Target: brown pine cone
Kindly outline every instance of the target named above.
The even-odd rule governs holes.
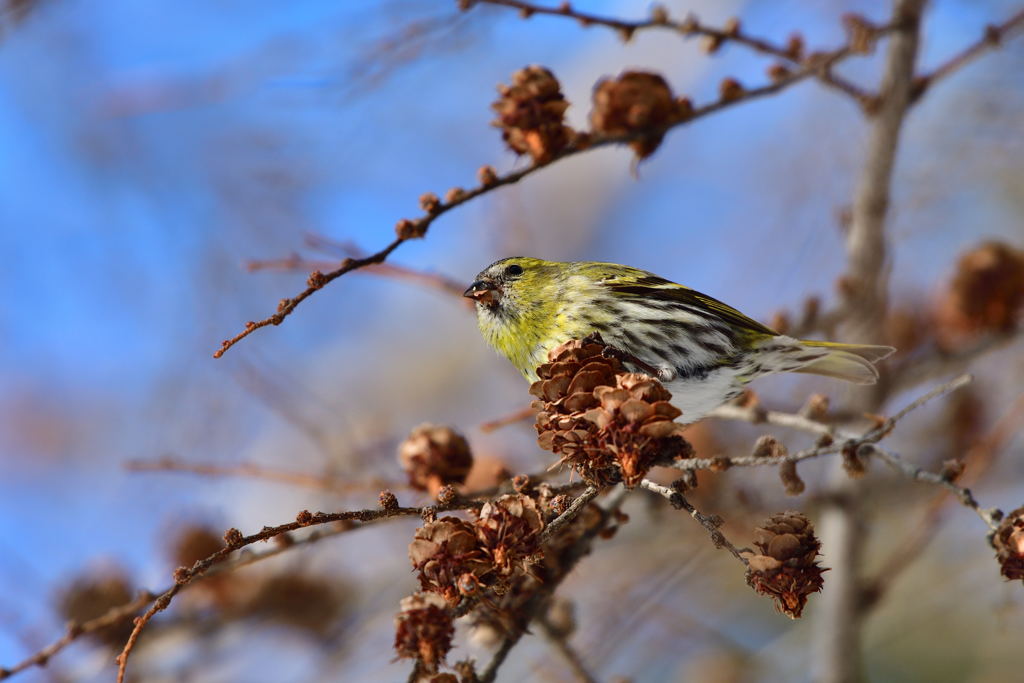
[[[651,72],[627,71],[615,79],[603,79],[596,84],[592,97],[593,108],[589,117],[593,131],[612,136],[619,136],[645,129],[657,129],[668,125],[679,115],[678,106],[669,86],[662,76]],[[640,159],[648,157],[658,148],[664,136],[664,131],[643,136],[632,141],[630,145]]]
[[[964,253],[958,261],[956,273],[940,306],[939,317],[942,340],[946,346],[955,346],[975,335],[985,332],[1008,333],[1016,329],[1021,312],[1024,307],[1024,252],[1001,242],[986,242]]]
[[[1019,579],[1024,580],[1024,506],[1008,514],[1001,522],[992,539],[992,543],[997,553],[997,559],[1001,567],[1001,574],[1008,579],[1013,580]]]
[[[793,618],[799,618],[810,594],[820,591],[823,585],[822,574],[824,570],[815,562],[821,545],[814,533],[813,524],[800,512],[789,511],[772,515],[755,532],[754,544],[759,553],[746,553],[749,565],[746,577],[747,582],[756,592],[773,597],[778,610]]]
[[[409,546],[409,557],[414,569],[418,571],[421,590],[438,593],[452,604],[458,602],[460,595],[458,581],[462,575],[469,574],[477,578],[492,572],[493,565],[479,543],[474,525],[456,517],[446,516],[417,529],[413,540]]]
[[[507,577],[513,574],[517,569],[526,570],[535,562],[539,547],[539,538],[544,525],[541,513],[534,499],[522,494],[509,494],[484,504],[475,523],[477,537],[485,553],[500,576]]]
[[[434,497],[442,487],[448,484],[459,484],[464,483],[473,465],[473,457],[466,439],[449,427],[429,424],[424,424],[415,428],[399,447],[398,454],[399,462],[408,475],[410,485],[415,489],[429,491]]]
[[[567,146],[574,132],[564,124],[564,114],[569,105],[560,91],[560,83],[549,70],[540,66],[532,65],[513,73],[511,86],[499,85],[500,98],[491,105],[499,117],[492,124],[502,129],[504,140],[510,149],[518,154],[529,154],[537,162],[546,162]]]
[[[530,393],[539,399],[532,404],[537,413],[536,425],[539,446],[562,456],[562,461],[574,469],[587,481],[599,487],[623,481],[629,488],[635,486],[657,462],[692,456],[692,448],[681,436],[684,426],[672,421],[682,413],[669,403],[671,395],[658,380],[646,375],[627,372],[621,361],[610,352],[596,334],[585,339],[570,341],[549,352],[549,362],[538,367],[539,380],[531,386]]]
[[[419,660],[427,673],[436,673],[439,664],[443,663],[451,645],[454,632],[454,627],[444,599],[434,593],[417,593],[402,599],[401,610],[395,617],[396,630],[394,647],[399,658],[413,658]]]

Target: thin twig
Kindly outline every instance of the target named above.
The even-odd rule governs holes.
[[[698,510],[679,492],[669,487],[664,486],[644,478],[639,484],[642,488],[662,496],[676,509],[684,509],[707,530],[716,548],[725,548],[738,560],[745,566],[748,566],[748,561],[734,544],[730,542],[720,530],[723,521],[719,517],[705,515]]]
[[[653,29],[669,30],[684,37],[704,37],[719,45],[729,42],[740,44],[761,54],[783,60],[788,64],[801,65],[804,58],[803,49],[780,45],[744,32],[738,24],[735,28],[718,28],[702,23],[691,13],[681,21],[672,20],[667,15],[659,16],[652,14],[651,18],[640,20],[626,20],[579,11],[567,3],[563,3],[556,7],[540,5],[520,0],[474,0],[469,4],[484,4],[506,7],[519,10],[521,17],[528,18],[534,14],[568,18],[578,21],[583,27],[600,26],[614,30],[627,41],[638,31]],[[862,88],[825,70],[816,76],[825,84],[841,91],[863,104],[869,98]]]
[[[76,640],[88,634],[127,619],[155,601],[170,588],[158,592],[141,591],[136,598],[126,603],[112,607],[103,614],[85,622],[69,624],[64,636],[10,668],[0,668],[0,681],[35,666],[45,666],[51,658]],[[360,526],[338,527],[323,529],[315,529],[307,535],[259,552],[252,552],[248,549],[241,550],[237,558],[220,562],[212,566],[200,576],[196,576],[193,583],[236,570],[302,546],[311,544],[323,539],[360,528]]]
[[[110,626],[120,623],[136,614],[156,599],[157,595],[147,591],[142,591],[131,601],[110,609],[102,615],[81,623],[73,622],[67,626],[64,636],[9,668],[0,668],[0,681],[31,668],[46,666],[51,658],[79,638]]]
[[[897,579],[915,560],[921,557],[925,549],[935,536],[943,520],[943,513],[951,500],[956,499],[943,491],[935,495],[930,501],[918,525],[904,540],[897,544],[893,553],[883,564],[883,568],[877,571],[875,578],[865,581],[871,605],[876,605]],[[968,449],[962,460],[963,465],[968,469],[956,480],[962,487],[972,485],[988,472],[995,460],[994,456],[1010,439],[1024,420],[1024,394],[1022,394],[996,422],[987,435],[977,441],[975,445]]]
[[[117,659],[118,666],[117,683],[123,683],[129,656],[146,624],[158,613],[166,609],[174,598],[184,587],[205,574],[215,565],[223,561],[236,550],[260,541],[264,541],[301,528],[335,522],[368,522],[402,516],[415,516],[459,509],[477,509],[482,502],[461,500],[446,506],[437,505],[414,508],[401,507],[389,509],[371,509],[330,513],[302,511],[297,517],[296,521],[272,527],[264,527],[260,532],[245,537],[234,528],[225,533],[226,544],[224,548],[195,563],[189,568],[180,568],[174,572],[175,584],[156,597],[151,607],[141,616],[136,618],[133,630]]]
[[[523,422],[535,416],[536,412],[532,407],[527,406],[508,414],[488,421],[480,424],[479,429],[483,432],[488,433],[512,424]]]
[[[975,511],[985,524],[994,532],[1003,514],[998,508],[982,508],[969,489],[961,487],[937,473],[927,471],[913,464],[904,461],[896,455],[874,446],[867,449],[862,449],[858,454],[878,457],[897,471],[914,480],[933,484],[944,488],[953,493],[962,505]]]
[[[1021,9],[1002,23],[987,26],[979,39],[956,54],[927,74],[917,77],[913,96],[915,100],[919,98],[937,81],[948,76],[961,68],[985,52],[996,48],[1013,32],[1024,27],[1024,9]]]
[[[567,577],[578,562],[589,550],[591,542],[608,524],[614,517],[614,513],[621,505],[629,491],[625,489],[620,489],[612,494],[606,506],[602,511],[603,515],[601,521],[582,535],[562,558],[561,571],[554,579],[542,584],[540,589],[528,600],[519,613],[520,627],[515,629],[505,637],[492,659],[478,678],[479,683],[493,683],[500,667],[506,659],[509,653],[526,632],[526,627],[546,605],[563,580]]]
[[[998,510],[981,508],[969,490],[943,478],[940,474],[929,472],[901,460],[896,456],[881,449],[876,444],[890,434],[898,422],[930,402],[972,382],[972,375],[964,374],[942,384],[915,399],[880,424],[859,436],[802,416],[771,411],[762,411],[726,405],[710,413],[714,417],[758,423],[766,423],[798,429],[815,435],[831,437],[832,443],[781,456],[763,457],[753,455],[727,459],[728,466],[764,466],[794,463],[807,459],[848,451],[864,457],[875,455],[911,479],[938,485],[953,493],[963,505],[975,511],[990,529],[1001,514]],[[679,459],[670,465],[676,469],[689,470],[709,469],[722,466],[722,458]]]
[[[444,275],[419,270],[406,266],[384,262],[363,268],[360,272],[423,285],[455,297],[468,308],[472,309],[474,302],[462,297],[466,284]],[[339,261],[320,260],[304,258],[296,252],[284,258],[245,261],[246,271],[253,272],[268,270],[309,272],[330,270],[338,266]],[[367,254],[353,245],[345,245],[330,242],[317,236],[307,235],[307,243],[316,247],[329,244],[344,248],[345,253],[343,258],[360,258]]]
[[[546,542],[555,534],[571,522],[580,512],[583,508],[587,505],[599,494],[601,490],[594,486],[588,486],[570,505],[565,511],[545,527],[540,538],[541,545]]]
[[[249,321],[241,332],[223,342],[213,356],[219,358],[234,345],[257,330],[268,326],[281,324],[301,302],[331,282],[349,272],[382,263],[404,242],[425,236],[429,227],[438,217],[478,197],[503,186],[513,184],[562,159],[595,149],[622,144],[663,134],[675,128],[728,108],[777,93],[799,82],[822,72],[854,53],[849,44],[831,51],[818,54],[805,66],[766,85],[745,90],[739,95],[725,95],[706,105],[696,108],[688,115],[661,126],[639,129],[620,135],[593,134],[575,141],[559,152],[542,161],[535,161],[521,169],[499,176],[487,178],[486,183],[467,190],[451,201],[437,203],[431,211],[409,222],[413,228],[406,227],[399,236],[378,252],[361,258],[345,258],[336,269],[325,273],[315,270],[307,280],[307,287],[294,297],[282,299],[273,315],[258,321]],[[879,28],[879,33],[887,29]]]
[[[217,477],[247,477],[340,493],[350,493],[354,491],[361,491],[400,488],[408,486],[399,482],[389,482],[382,480],[350,481],[327,475],[318,475],[272,468],[250,463],[238,463],[230,465],[218,465],[206,463],[190,463],[170,457],[163,457],[153,461],[137,460],[129,461],[124,464],[126,470],[138,472],[175,472]]]
[[[550,643],[571,668],[577,680],[583,683],[597,683],[597,679],[586,668],[580,655],[568,641],[568,634],[553,625],[547,615],[543,613],[537,616],[535,620],[539,625]]]

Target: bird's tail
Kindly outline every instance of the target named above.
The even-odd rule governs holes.
[[[866,385],[875,384],[879,376],[874,364],[889,356],[895,351],[895,347],[880,345],[868,345],[839,343],[833,342],[800,340],[799,345],[806,353],[807,363],[790,371],[826,376],[844,380],[852,383]]]

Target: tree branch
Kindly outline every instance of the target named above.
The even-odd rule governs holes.
[[[243,547],[305,527],[336,522],[369,522],[401,516],[418,516],[459,509],[474,509],[481,506],[482,502],[462,500],[446,506],[439,505],[414,508],[400,507],[389,509],[372,509],[331,513],[301,511],[297,516],[296,521],[272,527],[265,527],[258,533],[244,537],[237,529],[229,529],[225,536],[225,547],[202,560],[198,561],[189,568],[180,568],[174,572],[174,585],[157,595],[151,607],[141,616],[136,618],[133,630],[117,659],[118,666],[117,683],[123,683],[129,657],[144,627],[159,612],[165,610],[180,591],[195,580],[205,575],[215,565],[226,559],[230,554]]]
[[[913,100],[917,100],[937,81],[950,75],[987,51],[996,48],[1015,31],[1024,27],[1024,8],[1000,24],[987,26],[979,39],[952,57],[929,73],[916,78],[914,83]]]
[[[735,546],[724,535],[719,528],[723,523],[721,518],[716,515],[712,516],[705,515],[698,510],[679,492],[671,488],[660,485],[648,479],[644,479],[639,483],[642,488],[662,496],[676,509],[684,509],[707,530],[716,548],[725,548],[738,560],[745,566],[749,564],[747,560]]]
[[[525,19],[535,15],[544,15],[569,18],[578,21],[582,27],[600,26],[614,30],[625,40],[629,40],[636,32],[651,29],[668,30],[686,37],[703,37],[708,39],[708,51],[714,51],[727,41],[740,44],[760,54],[783,60],[788,64],[798,66],[804,63],[803,41],[797,36],[787,45],[780,45],[744,32],[738,21],[723,29],[701,23],[692,13],[681,21],[672,20],[664,8],[656,6],[648,19],[630,21],[576,10],[566,1],[555,7],[545,6],[519,0],[467,0],[466,9],[475,4],[484,4],[519,9],[520,16]],[[831,73],[827,68],[815,76],[823,83],[852,97],[862,105],[871,99],[858,85]]]
[[[378,490],[386,488],[403,488],[405,484],[380,480],[358,481],[351,481],[327,475],[317,475],[266,467],[252,463],[239,463],[228,465],[220,465],[204,463],[191,463],[167,456],[154,461],[136,460],[129,461],[124,464],[125,469],[136,472],[168,472],[189,473],[203,476],[220,477],[246,477],[329,491],[336,493],[350,493],[354,491]]]
[[[334,280],[352,271],[383,263],[400,245],[409,240],[424,237],[429,228],[438,217],[476,198],[503,186],[513,184],[560,160],[591,150],[609,146],[626,144],[635,140],[663,134],[675,128],[725,109],[779,92],[805,79],[820,73],[855,53],[851,46],[845,45],[832,51],[817,54],[798,70],[775,79],[769,84],[735,93],[724,94],[717,100],[695,109],[683,118],[679,118],[664,126],[637,129],[623,135],[590,134],[578,137],[563,150],[542,161],[534,161],[522,169],[498,176],[488,166],[481,169],[481,184],[471,189],[462,191],[447,201],[439,201],[433,204],[428,212],[413,220],[402,219],[395,228],[399,234],[394,240],[381,250],[365,257],[344,259],[337,269],[325,273],[314,271],[307,280],[307,287],[294,297],[282,299],[273,315],[258,321],[249,321],[241,332],[223,342],[213,356],[219,358],[234,345],[257,330],[268,326],[281,324],[301,302]],[[887,29],[878,27],[879,34]]]
[[[521,627],[506,635],[492,659],[478,677],[478,683],[494,683],[499,669],[512,649],[526,632],[526,628],[547,604],[553,594],[579,561],[589,550],[591,541],[607,526],[629,492],[627,489],[621,488],[612,495],[603,511],[603,517],[601,521],[582,535],[569,549],[563,559],[561,571],[554,579],[542,584],[540,588],[526,603],[520,611]]]

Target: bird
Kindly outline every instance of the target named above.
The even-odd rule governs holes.
[[[810,373],[864,385],[874,384],[880,376],[874,364],[896,351],[892,346],[801,340],[781,334],[710,296],[638,268],[612,263],[583,261],[561,262],[519,256],[500,259],[481,271],[463,294],[475,302],[479,330],[488,344],[505,357],[531,382],[537,381],[537,367],[548,361],[548,352],[563,343],[597,333],[605,344],[622,353],[626,369],[655,376],[673,395],[673,404],[683,412],[682,423],[695,422],[717,407],[741,395],[749,382],[765,375],[784,372]]]

